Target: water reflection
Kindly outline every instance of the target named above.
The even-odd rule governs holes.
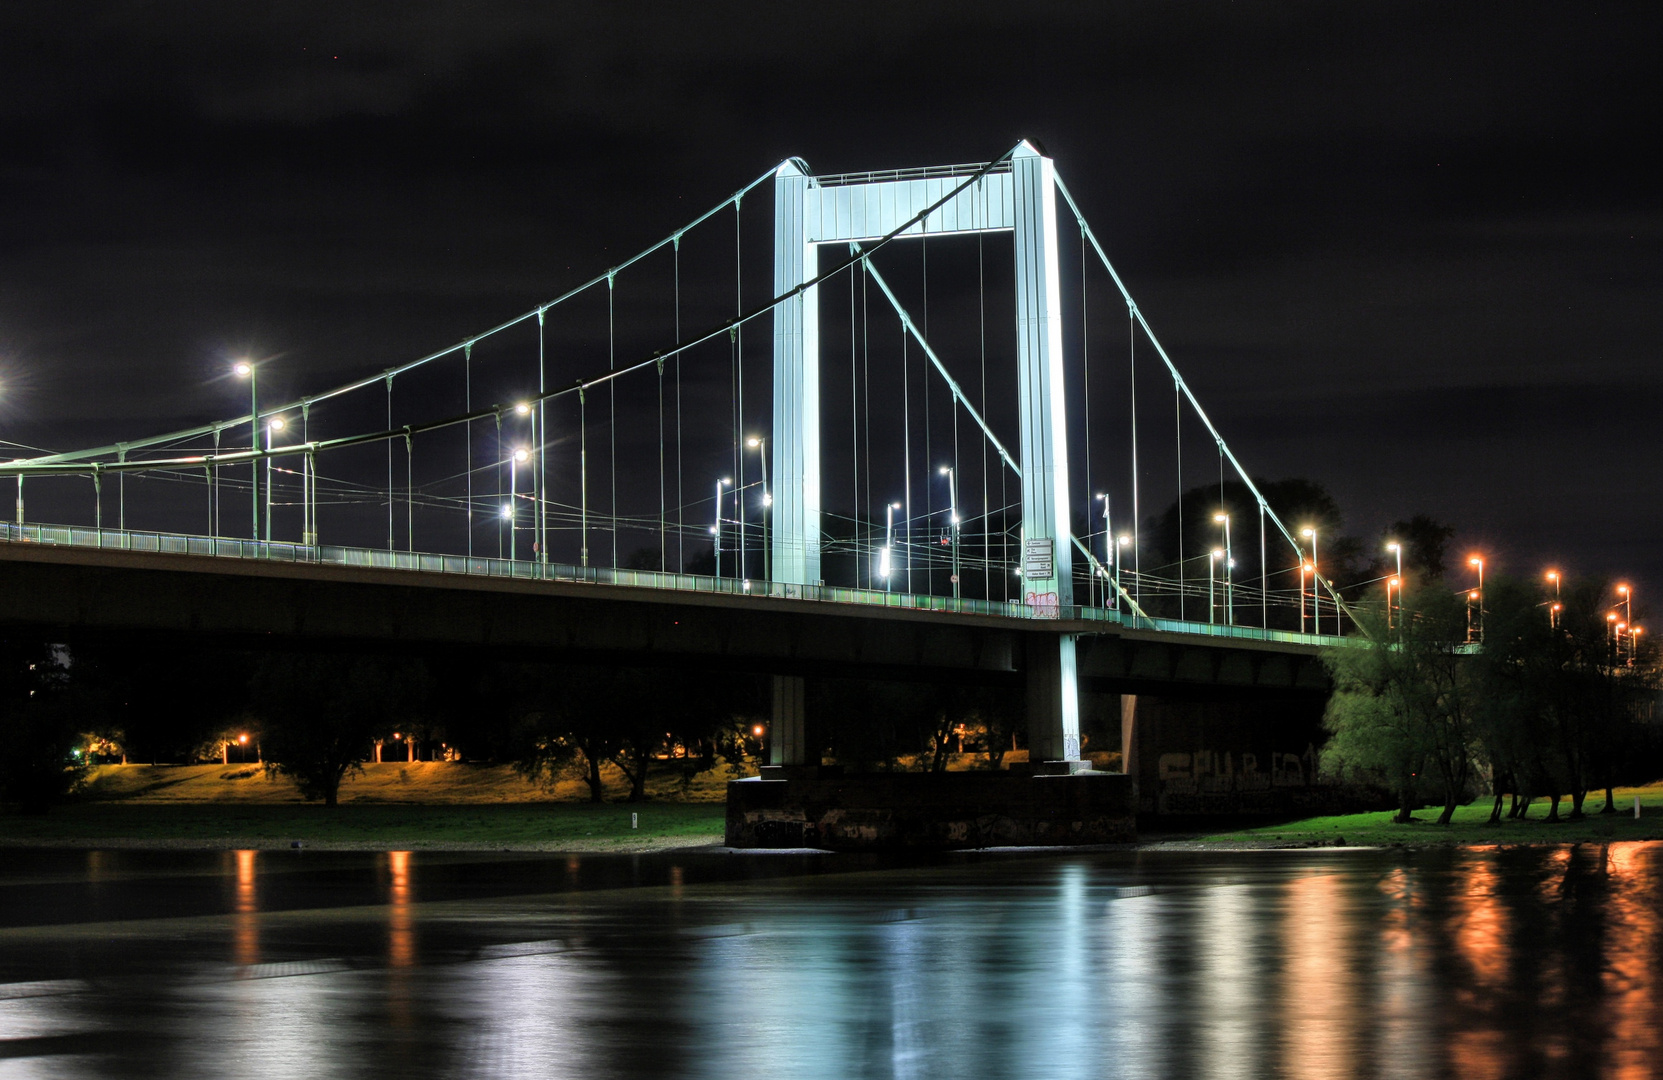
[[[0,1075],[531,1077],[1292,1077],[1645,1077],[1659,1074],[1662,963],[1660,845],[1622,844],[1603,847],[1390,853],[1137,854],[1031,858],[959,858],[925,869],[830,861],[783,876],[769,863],[713,857],[517,860],[396,852],[356,857],[240,851],[216,855],[17,856],[0,862]]]

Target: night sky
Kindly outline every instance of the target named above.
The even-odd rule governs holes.
[[[271,394],[320,390],[419,356],[531,308],[657,239],[792,154],[823,173],[988,160],[1028,137],[1051,154],[1151,324],[1246,466],[1262,477],[1310,476],[1331,488],[1360,537],[1418,512],[1446,520],[1500,569],[1533,574],[1546,565],[1633,578],[1642,601],[1662,584],[1663,212],[1658,179],[1662,6],[1558,3],[669,5],[8,3],[0,18],[0,439],[60,450],[169,430],[247,407],[223,374],[232,356],[272,357]],[[766,328],[758,323],[749,356],[751,417],[765,420]],[[1093,459],[1110,472],[1118,423],[1099,418]],[[1124,334],[1124,306],[1092,317],[1099,343]],[[669,342],[655,327],[630,345]],[[942,298],[936,319],[965,308]]]

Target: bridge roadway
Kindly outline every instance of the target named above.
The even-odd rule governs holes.
[[[1151,619],[1132,625],[1108,609],[1068,608],[1057,619],[1035,619],[1023,605],[833,588],[802,588],[697,576],[353,549],[9,524],[0,527],[0,626],[74,636],[142,633],[241,644],[281,641],[299,646],[488,650],[495,656],[554,657],[600,663],[703,666],[775,675],[776,713],[800,712],[803,676],[844,676],[912,680],[955,680],[1021,686],[1055,635],[1076,634],[1081,688],[1104,693],[1177,695],[1325,693],[1328,685],[1317,651],[1338,638]]]

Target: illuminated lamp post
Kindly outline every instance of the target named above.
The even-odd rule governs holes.
[[[766,447],[765,439],[757,435],[747,439],[746,446],[758,450],[762,481],[762,505],[764,580],[771,581],[771,552],[770,529],[772,498],[768,483]]]
[[[941,466],[938,472],[947,478],[949,490],[949,540],[951,547],[951,581],[954,600],[960,600],[959,517],[957,513],[956,492],[956,483],[953,467]]]
[[[1223,524],[1225,537],[1224,558],[1225,580],[1224,587],[1226,624],[1233,624],[1233,557],[1231,545],[1230,514],[1222,511],[1214,514],[1214,522]]]
[[[892,502],[886,506],[886,524],[885,543],[880,556],[880,575],[884,580],[885,592],[890,591],[891,585],[893,529],[893,519],[894,511],[900,508],[901,504],[897,502]]]
[[[249,379],[251,408],[251,447],[258,451],[259,416],[258,412],[257,373],[258,365],[246,360],[235,362],[231,371],[238,377]],[[259,462],[251,460],[252,495],[251,500],[251,537],[256,541],[260,538],[259,521]]]

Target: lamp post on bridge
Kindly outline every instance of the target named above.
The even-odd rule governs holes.
[[[258,365],[248,360],[239,360],[233,366],[232,371],[238,377],[248,379],[250,387],[251,417],[251,447],[258,451],[259,414],[258,409],[257,378]],[[259,526],[259,463],[255,459],[251,464],[251,537],[257,541],[260,535]]]
[[[1095,497],[1103,502],[1103,509],[1105,556],[1107,567],[1112,570],[1118,567],[1115,548],[1116,541],[1112,529],[1110,501],[1109,494],[1101,493]],[[1116,590],[1112,598],[1112,606],[1118,611],[1118,591]]]
[[[533,528],[533,544],[539,564],[547,564],[547,545],[544,533],[542,480],[542,472],[538,467],[538,456],[542,445],[539,439],[537,410],[528,402],[521,402],[515,405],[515,414],[528,418],[530,427],[531,449],[526,458],[532,477],[532,504],[534,513]],[[518,459],[519,451],[514,455]]]
[[[532,459],[531,452],[523,446],[515,449],[510,457],[510,483],[509,498],[502,508],[502,515],[506,520],[509,533],[509,558],[511,562],[517,561],[517,507],[515,501],[517,497],[517,476],[518,466],[522,463],[529,463]]]
[[[1216,575],[1216,565],[1219,560],[1225,557],[1225,552],[1220,549],[1213,549],[1209,554],[1209,624],[1216,624],[1216,593],[1215,589]]]
[[[267,454],[265,461],[266,481],[265,533],[263,538],[268,545],[272,541],[272,492],[273,488],[271,451],[273,447],[273,433],[284,429],[286,422],[283,417],[277,416],[266,424],[266,448]]]
[[[721,578],[721,506],[723,495],[723,488],[732,484],[731,478],[722,478],[715,483],[715,506],[714,523],[711,530],[713,537],[713,545],[715,561],[715,577]]]
[[[1124,560],[1121,550],[1131,543],[1130,536],[1122,535],[1116,540],[1115,559],[1113,564],[1114,608],[1118,611],[1119,596],[1122,592],[1121,581],[1121,566]]]
[[[897,502],[890,502],[886,507],[886,524],[885,543],[881,553],[879,572],[884,581],[885,592],[891,591],[893,524],[894,511],[900,508],[901,504]]]
[[[1301,534],[1311,540],[1311,556],[1308,567],[1311,576],[1312,614],[1313,632],[1320,635],[1321,631],[1320,614],[1320,586],[1318,550],[1318,536],[1316,528],[1313,526],[1302,529]],[[1338,628],[1338,615],[1336,610],[1336,631]]]
[[[1396,560],[1396,581],[1392,583],[1398,590],[1397,610],[1399,615],[1397,622],[1401,623],[1402,591],[1402,577],[1403,573],[1402,560],[1402,544],[1397,541],[1389,541],[1386,546],[1387,550],[1394,553]],[[1390,588],[1389,585],[1387,601],[1388,630],[1393,627],[1393,609],[1391,605]]]
[[[1476,555],[1469,558],[1469,565],[1474,566],[1477,572],[1477,588],[1469,596],[1469,608],[1475,604],[1477,609],[1476,630],[1476,640],[1482,643],[1484,636],[1483,584],[1484,562],[1482,557]],[[1472,627],[1469,623],[1469,637],[1472,637]]]
[[[771,557],[770,526],[772,499],[768,484],[766,446],[765,438],[758,436],[747,438],[747,446],[758,450],[759,459],[761,463],[762,489],[762,508],[764,580],[771,581]]]
[[[956,493],[956,481],[953,467],[941,466],[938,473],[947,477],[949,490],[949,539],[951,547],[951,580],[953,596],[955,601],[960,599],[959,517],[957,512]]]
[[[1226,619],[1226,625],[1233,625],[1233,556],[1231,542],[1230,515],[1222,510],[1214,515],[1215,522],[1223,524],[1225,537],[1224,558],[1225,580],[1224,588]]]

